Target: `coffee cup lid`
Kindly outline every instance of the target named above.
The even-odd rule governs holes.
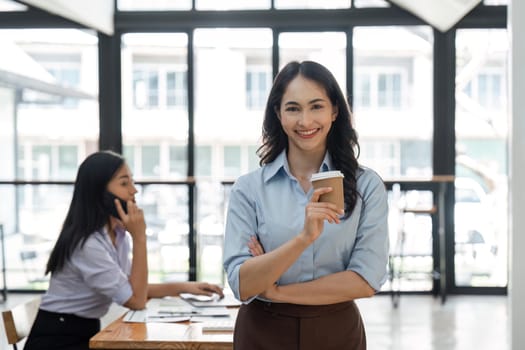
[[[329,171],[312,174],[311,179],[311,181],[319,180],[324,179],[336,177],[344,177],[343,173],[341,171],[337,170],[333,171]]]

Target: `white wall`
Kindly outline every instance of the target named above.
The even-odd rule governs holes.
[[[510,70],[512,118],[511,123],[511,140],[510,199],[510,218],[511,228],[509,253],[509,301],[511,350],[522,350],[525,346],[525,333],[522,328],[525,320],[525,202],[525,100],[522,95],[525,90],[525,69],[523,65],[525,61],[525,41],[522,36],[525,31],[525,23],[522,18],[525,11],[525,1],[519,0],[511,0],[508,13],[509,29],[512,38],[511,49],[511,66]]]

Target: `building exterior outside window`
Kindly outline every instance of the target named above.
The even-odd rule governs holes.
[[[316,60],[330,68],[345,91],[352,91],[351,100],[361,147],[360,162],[378,171],[384,179],[403,177],[428,177],[432,175],[432,137],[433,133],[432,98],[433,37],[431,28],[426,26],[356,27],[353,32],[354,68],[353,90],[347,87],[346,32],[282,32],[275,38],[270,28],[197,28],[193,33],[193,44],[195,160],[194,176],[197,184],[197,206],[198,278],[222,283],[222,230],[228,189],[220,183],[259,167],[256,152],[259,145],[264,108],[272,80],[272,46],[278,45],[280,67],[292,60]],[[457,214],[456,261],[457,284],[469,286],[506,286],[506,194],[506,80],[506,48],[497,46],[496,52],[488,52],[483,44],[487,37],[501,44],[506,34],[504,30],[484,32],[458,31],[456,98],[457,165],[456,210],[467,217],[478,210],[498,209],[490,232],[478,232],[475,224]],[[187,179],[189,134],[188,33],[130,33],[122,36],[122,120],[123,152],[136,179],[140,181],[182,181]],[[14,115],[14,102],[0,104],[8,113],[0,113],[1,129],[10,131],[7,144],[16,144],[16,160],[10,158],[11,168],[0,170],[1,180],[73,181],[79,163],[98,147],[98,105],[95,100],[53,95],[27,89],[22,95],[0,86],[0,101],[14,101],[18,95],[16,125],[10,117]],[[0,186],[0,195],[15,206],[0,205],[12,263],[8,267],[10,288],[44,288],[46,281],[42,277],[46,255],[60,228],[71,194],[72,186],[42,185]],[[148,224],[149,251],[153,280],[187,279],[189,218],[186,211],[189,199],[186,187],[159,184],[140,185],[139,202],[144,206]],[[64,39],[47,43],[45,30],[36,41],[33,31],[0,31],[0,37],[10,37],[14,47],[57,84],[97,94],[97,36],[72,29],[60,37],[55,31],[51,37]],[[118,7],[134,10],[167,7],[166,3],[121,0]],[[313,1],[307,6],[336,8],[349,6],[349,1]],[[428,232],[429,220],[412,221],[412,229]],[[212,1],[196,1],[196,7],[224,10]],[[299,1],[275,1],[276,8],[295,8]],[[355,1],[356,6],[385,6],[382,1]],[[267,1],[258,1],[256,6],[267,7]],[[44,248],[32,249],[42,241]],[[489,266],[482,261],[495,262]]]

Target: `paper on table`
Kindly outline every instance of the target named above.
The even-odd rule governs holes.
[[[124,322],[130,322],[143,323],[146,321],[147,313],[145,309],[141,310],[129,310],[126,314],[123,319]]]
[[[131,310],[125,315],[123,320],[126,322],[176,322],[187,321],[196,316],[215,318],[214,317],[230,317],[230,312],[226,307],[196,308],[190,305],[178,298],[153,298],[148,301],[145,310]]]
[[[192,318],[189,316],[181,316],[161,315],[149,315],[145,321],[146,322],[157,322],[157,323],[161,322],[165,323],[174,322],[179,322],[188,321]]]
[[[126,314],[123,319],[124,322],[138,323],[155,322],[179,322],[186,321],[190,320],[190,316],[182,316],[176,317],[169,315],[148,315],[148,311],[146,309],[142,310],[129,310]]]
[[[219,332],[228,331],[233,331],[235,326],[235,319],[231,317],[227,317],[229,318],[222,318],[210,319],[202,321],[202,329],[204,332],[209,331],[211,332],[216,331],[221,331]],[[192,321],[193,323],[193,318]]]

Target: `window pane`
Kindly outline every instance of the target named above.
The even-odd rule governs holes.
[[[199,177],[208,177],[212,175],[212,147],[205,145],[200,145],[196,147],[196,175]]]
[[[258,146],[248,146],[248,171],[251,171],[256,169],[259,168],[259,160],[260,160],[256,153],[258,148]]]
[[[223,0],[219,1],[215,0],[196,0],[196,10],[236,10],[259,9],[270,9],[270,0],[252,0],[248,1],[234,0]]]
[[[14,1],[8,0],[0,0],[0,12],[3,11],[7,11],[5,12],[12,11],[25,11],[27,10],[27,6],[18,3]]]
[[[382,288],[385,291],[431,291],[433,287],[432,273],[433,269],[433,249],[432,218],[430,214],[421,212],[414,212],[413,208],[431,208],[433,204],[433,195],[431,191],[421,190],[401,190],[400,184],[393,184],[392,190],[388,191],[389,211],[388,217],[390,242],[390,259],[389,263],[391,276]]]
[[[359,141],[361,147],[360,162],[379,172],[385,179],[403,176],[432,176],[432,138],[433,130],[432,107],[432,82],[433,66],[432,62],[433,46],[432,30],[428,27],[409,26],[411,27],[377,27],[355,28],[353,42],[355,54],[353,109],[356,127],[360,137]]]
[[[15,99],[14,90],[5,89],[1,95],[3,112],[0,119],[7,133],[13,137],[5,140],[7,149],[14,150],[14,125],[12,120],[16,109],[16,139],[18,143],[15,148],[24,151],[18,156],[4,165],[9,169],[16,169],[18,179],[31,180],[73,180],[80,160],[97,148],[99,127],[97,94],[98,88],[97,36],[94,32],[69,29],[47,30],[2,30],[0,34],[7,42],[3,47],[4,67],[10,74],[7,79],[8,86],[19,86],[19,97]],[[76,171],[64,171],[63,146],[72,146],[77,149],[76,159],[67,160],[75,163],[66,165]],[[5,173],[14,175],[14,171],[0,171],[0,176]]]
[[[149,11],[172,10],[187,10],[191,9],[192,0],[117,0],[117,5],[119,10],[130,11]]]
[[[390,5],[387,1],[383,0],[354,0],[355,7],[389,7]]]
[[[136,33],[122,35],[122,129],[124,154],[136,181],[159,181],[186,180],[188,173],[187,147],[188,141],[188,123],[187,52],[188,38],[185,33]],[[144,209],[148,231],[148,258],[151,272],[150,277],[153,281],[188,280],[189,256],[188,236],[189,232],[188,197],[188,185],[151,185],[139,188],[140,198],[136,199]],[[167,2],[148,2],[152,6],[167,5]]]
[[[484,5],[507,5],[509,4],[509,0],[485,0],[483,1]]]
[[[315,61],[324,65],[330,70],[337,80],[343,92],[346,93],[346,37],[345,33],[335,32],[321,32],[317,33],[283,33],[279,35],[279,47],[280,55],[279,60],[281,68],[289,62],[294,60],[298,61],[309,60]]]
[[[166,180],[187,178],[187,158],[177,158],[177,170],[172,168],[170,151],[176,146],[180,152],[185,153],[187,148],[188,132],[187,77],[187,34],[172,33],[174,34],[127,34],[123,36],[122,55],[123,117],[122,126],[124,149],[129,159],[130,165],[136,179],[146,178],[151,179]]]
[[[270,30],[264,29],[200,29],[195,31],[196,72],[195,93],[195,129],[197,145],[209,145],[211,152],[209,161],[220,166],[211,166],[210,178],[200,178],[199,182],[232,175],[226,174],[222,166],[224,164],[222,159],[225,146],[239,146],[241,155],[239,173],[247,172],[249,165],[247,147],[257,145],[260,138],[265,104],[271,85],[271,56],[272,34]],[[198,167],[206,166],[197,159],[197,175],[205,174]]]
[[[275,7],[279,9],[327,9],[350,8],[351,0],[275,0]]]
[[[8,74],[3,74],[0,92],[0,128],[2,132],[0,139],[0,156],[3,161],[0,170],[0,179],[13,182],[17,180],[36,181],[74,181],[79,162],[98,148],[99,119],[98,114],[98,39],[95,32],[87,30],[65,29],[25,29],[21,30],[0,30],[2,40],[2,71]],[[1,185],[0,194],[0,217],[6,238],[5,250],[8,254],[7,278],[9,287],[17,289],[47,289],[47,280],[42,273],[50,250],[61,228],[71,197],[72,186],[30,185]]]
[[[148,177],[146,178],[154,177],[158,177],[160,174],[160,146],[141,146],[141,159],[142,169],[141,173],[143,177]]]
[[[1,185],[0,190],[0,196],[6,204],[10,204],[8,210],[8,216],[0,218],[4,227],[6,260],[7,284],[11,289],[34,289],[45,290],[48,286],[48,277],[43,274],[51,250],[59,233],[71,199],[73,187],[68,185],[53,186],[49,185],[35,185],[11,186]],[[19,221],[13,221],[14,217]],[[11,206],[16,203],[16,207]]]
[[[148,257],[149,281],[155,283],[169,281],[184,281],[188,280],[189,258],[188,236],[189,232],[188,217],[188,190],[186,185],[155,185],[138,186],[137,202],[143,207],[147,227],[146,231],[148,243]]]
[[[249,150],[259,142],[264,111],[264,103],[270,88],[272,66],[271,62],[272,32],[267,29],[239,29],[222,28],[218,29],[197,29],[194,34],[195,46],[195,114],[196,170],[199,198],[198,205],[199,243],[200,278],[223,283],[222,255],[223,215],[221,208],[223,204],[223,189],[219,183],[226,178],[230,180],[250,170],[250,162]]]
[[[497,29],[485,30],[467,30],[458,30],[456,38],[457,65],[456,72],[456,156],[455,253],[455,266],[456,286],[507,286],[507,256],[508,220],[507,213],[508,193],[507,184],[508,180],[507,145],[508,141],[507,74],[508,40],[506,31]]]
[[[166,80],[167,78],[166,105],[170,108],[176,108],[183,109],[187,108],[187,97],[186,93],[187,89],[187,72],[179,71],[172,71],[167,73]]]
[[[59,150],[58,178],[64,179],[68,179],[75,178],[77,170],[77,165],[79,164],[78,153],[78,146],[74,145],[67,146],[67,145],[59,146],[58,152]]]
[[[227,178],[235,178],[241,174],[240,169],[241,171],[241,150],[240,146],[224,146],[224,176]]]
[[[170,174],[174,172],[176,176],[181,177],[185,176],[187,173],[187,153],[186,146],[170,146],[169,151],[169,168]]]
[[[247,65],[246,80],[246,95],[247,99],[246,104],[248,109],[257,110],[264,110],[266,102],[272,83],[272,73],[270,67],[253,64],[248,66]]]

